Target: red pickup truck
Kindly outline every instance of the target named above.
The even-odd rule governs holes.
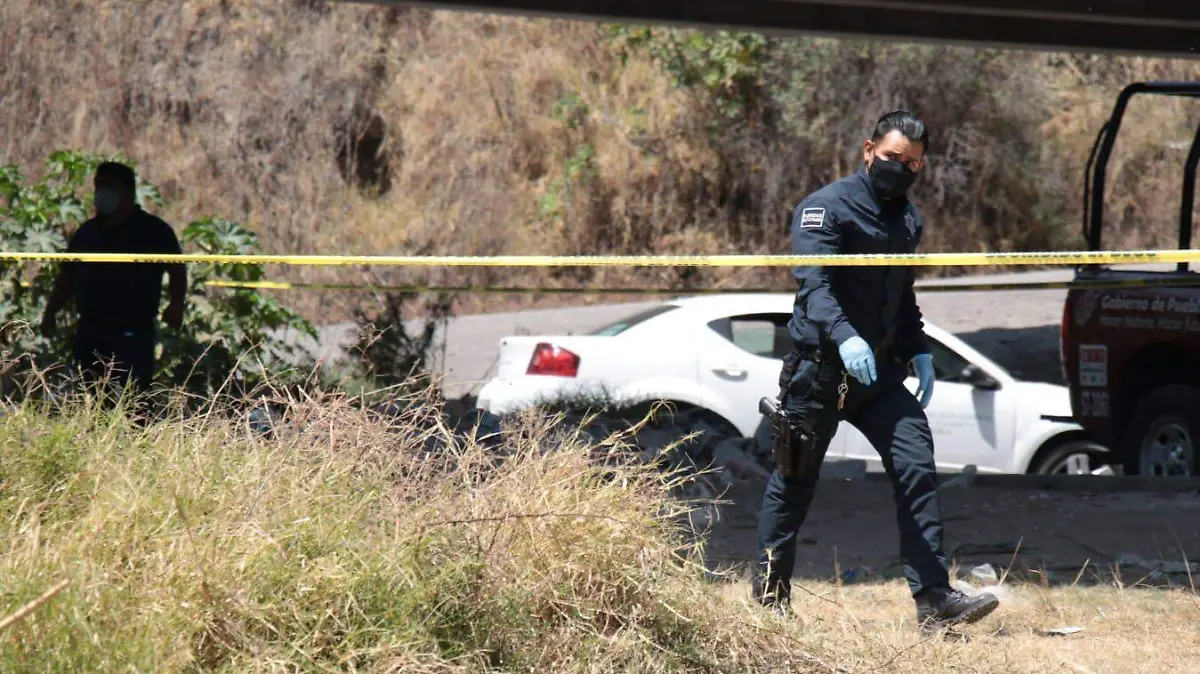
[[[1061,324],[1060,354],[1076,420],[1097,441],[1112,450],[1108,461],[1128,475],[1163,476],[1200,476],[1197,444],[1200,440],[1200,275],[1191,271],[1187,262],[1173,268],[1117,270],[1106,264],[1077,266],[1065,303]],[[1200,82],[1143,82],[1129,85],[1119,95],[1109,120],[1101,128],[1089,158],[1085,186],[1084,234],[1090,250],[1101,251],[1101,242],[1106,168],[1129,100],[1137,94],[1200,98]],[[1200,127],[1187,153],[1179,219],[1178,248],[1191,249],[1197,163],[1200,158]]]

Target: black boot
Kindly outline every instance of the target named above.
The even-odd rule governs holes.
[[[788,619],[795,617],[790,604],[791,603],[780,601],[765,604],[765,607],[778,617]]]
[[[999,605],[999,599],[991,593],[984,592],[971,596],[950,588],[927,590],[915,598],[917,605],[917,621],[922,630],[935,630],[956,625],[973,623],[992,613]]]
[[[759,589],[756,583],[752,595],[752,600],[782,618],[790,618],[794,616],[790,604],[790,597],[784,592],[782,597],[775,593],[764,593]]]

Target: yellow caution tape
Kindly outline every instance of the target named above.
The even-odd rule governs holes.
[[[767,287],[686,289],[678,288],[632,288],[587,286],[572,288],[561,288],[529,286],[455,285],[425,285],[419,284],[393,285],[319,283],[296,283],[269,281],[245,282],[213,280],[205,284],[212,287],[276,290],[324,290],[382,292],[534,294],[601,294],[624,295],[688,295],[750,293],[793,293],[795,288],[771,288]],[[1079,289],[1145,287],[1179,287],[1200,286],[1200,278],[1169,277],[1160,279],[1138,279],[1086,281],[983,283],[950,283],[934,285],[915,283],[915,289],[919,293],[1018,290]]]
[[[760,293],[793,292],[788,290],[761,288],[742,289],[714,288],[687,290],[664,288],[630,288],[589,286],[570,288],[475,285],[426,285],[416,284],[394,285],[317,283],[296,283],[265,281],[259,282],[216,281],[205,282],[210,287],[277,290],[326,290],[376,292],[461,293],[558,294],[666,295],[740,293]]]
[[[949,283],[934,285],[926,285],[919,282],[914,284],[916,291],[921,292],[989,291],[1012,290],[1089,289],[1111,289],[1137,287],[1181,287],[1200,286],[1200,276],[1192,278],[1177,276],[1168,276],[1161,278],[1082,280],[1043,282],[972,283]]]
[[[136,262],[306,265],[311,266],[355,266],[492,267],[631,266],[697,266],[722,267],[799,266],[970,266],[1172,263],[1200,261],[1200,249],[1152,250],[1118,252],[1096,251],[975,253],[869,254],[848,255],[721,255],[633,256],[607,255],[585,256],[517,255],[487,256],[358,256],[336,255],[237,255],[195,254],[169,255],[111,253],[0,252],[0,260],[29,261]]]

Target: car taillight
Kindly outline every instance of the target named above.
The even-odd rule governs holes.
[[[534,350],[528,366],[526,374],[571,377],[576,376],[581,358],[569,350],[553,346],[547,343],[538,343]]]

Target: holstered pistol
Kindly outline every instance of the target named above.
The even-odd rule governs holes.
[[[759,411],[771,420],[772,432],[772,453],[778,468],[785,478],[796,478],[809,476],[819,469],[822,457],[818,457],[818,436],[800,419],[794,419],[772,399],[764,397],[759,400]]]

